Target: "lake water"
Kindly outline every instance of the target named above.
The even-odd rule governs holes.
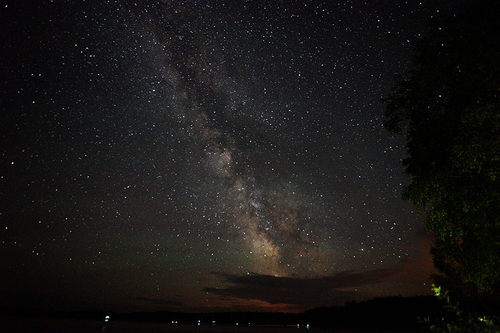
[[[5,333],[39,333],[126,333],[210,333],[214,332],[229,333],[255,333],[259,332],[266,333],[316,332],[345,333],[418,333],[421,332],[366,330],[334,330],[316,329],[312,327],[309,329],[299,329],[295,327],[269,326],[227,325],[218,325],[214,326],[208,325],[196,325],[153,323],[141,323],[118,321],[111,321],[105,324],[104,321],[81,320],[69,319],[33,318],[0,318],[0,332]]]

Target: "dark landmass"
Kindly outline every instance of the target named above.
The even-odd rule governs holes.
[[[214,320],[216,324],[232,324],[239,323],[243,325],[250,323],[254,325],[310,325],[314,327],[319,327],[339,329],[400,329],[409,330],[422,328],[419,318],[429,317],[434,318],[441,318],[445,316],[444,303],[440,300],[433,296],[399,297],[395,296],[374,299],[361,302],[347,302],[344,306],[322,307],[296,314],[268,312],[231,312],[197,313],[168,312],[164,311],[154,312],[115,313],[107,311],[96,310],[84,311],[60,311],[24,308],[0,308],[1,316],[8,317],[31,317],[66,318],[96,320],[104,320],[105,316],[110,316],[112,320],[146,322],[170,323],[174,322],[186,324],[192,323],[211,324]]]
[[[448,316],[445,310],[445,303],[441,300],[434,296],[399,297],[394,296],[392,297],[377,298],[363,302],[347,302],[343,307],[323,307],[314,309],[301,314],[305,321],[310,322],[319,327],[352,328],[403,329],[421,329],[423,326],[419,319],[428,317],[432,320]]]

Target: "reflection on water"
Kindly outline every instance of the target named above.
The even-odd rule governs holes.
[[[356,333],[384,333],[383,331],[377,330],[334,330],[316,329],[313,327],[308,330],[295,327],[268,326],[228,325],[198,325],[194,322],[193,325],[181,324],[151,323],[143,323],[119,321],[114,321],[110,320],[109,322],[89,320],[63,319],[42,318],[0,318],[1,333],[25,333],[29,332],[54,333],[130,333],[206,333],[214,332],[233,333],[253,333],[260,332],[264,333],[315,332]],[[390,333],[409,333],[406,331],[390,331]]]
[[[139,323],[135,322],[111,321],[107,322],[103,321],[82,320],[68,319],[34,318],[0,318],[1,332],[9,333],[14,332],[18,333],[31,332],[55,332],[78,333],[114,333],[132,333],[130,332],[150,333],[163,332],[161,333],[180,332],[200,333],[209,332],[242,333],[249,332],[292,332],[300,331],[296,328],[250,326],[246,325],[230,326],[218,325],[214,326],[210,325],[197,325],[195,322],[193,325],[179,324],[151,323]]]

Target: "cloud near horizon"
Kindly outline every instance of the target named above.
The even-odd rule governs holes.
[[[311,307],[335,303],[339,304],[357,298],[364,298],[368,296],[362,292],[350,289],[368,285],[381,283],[403,272],[408,263],[404,261],[389,269],[377,269],[365,271],[345,271],[336,273],[332,275],[314,278],[282,277],[252,273],[244,275],[237,275],[225,273],[213,272],[213,274],[223,277],[229,286],[222,288],[206,287],[203,291],[227,298],[250,299],[264,301],[271,304],[283,304],[298,305],[302,307]]]

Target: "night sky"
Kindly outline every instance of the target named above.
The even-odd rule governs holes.
[[[428,21],[442,13],[452,13],[459,1],[438,0],[304,1],[96,1],[57,0],[51,1],[1,1],[0,232],[0,305],[40,307],[54,309],[106,309],[118,311],[282,311],[291,312],[390,295],[412,296],[431,293],[431,238],[413,207],[399,198],[408,182],[401,160],[405,157],[405,137],[394,137],[382,127],[384,106],[380,99],[389,93],[396,77],[410,69],[411,44],[425,33]]]

